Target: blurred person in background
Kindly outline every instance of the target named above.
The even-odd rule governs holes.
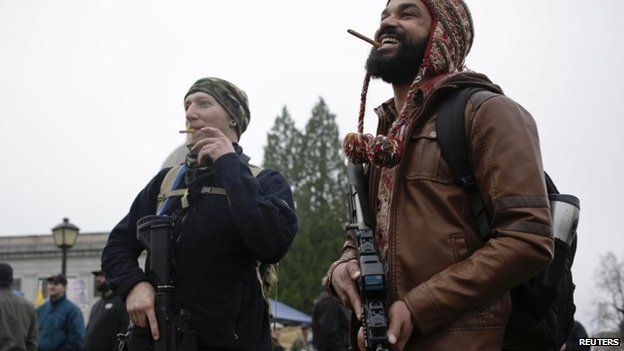
[[[299,335],[294,341],[290,349],[292,351],[312,351],[314,350],[310,341],[310,325],[305,324],[300,327],[299,331]]]
[[[67,280],[62,274],[57,274],[47,278],[47,291],[49,300],[37,309],[37,319],[39,335],[38,351],[79,351],[83,346],[85,335],[85,328],[82,313],[78,307],[66,297],[66,292]]]
[[[321,351],[343,351],[348,349],[349,345],[349,311],[336,300],[329,296],[327,292],[322,292],[316,301],[313,311],[312,321],[313,343],[316,350]]]
[[[85,351],[113,351],[117,350],[117,334],[121,333],[125,333],[129,323],[129,317],[126,311],[125,305],[117,293],[110,289],[106,282],[104,274],[100,269],[92,272],[95,278],[97,292],[101,292],[102,296],[93,306],[90,313],[86,330]]]
[[[13,279],[13,271],[11,265],[4,263],[0,263],[0,351],[36,351],[37,337],[36,315],[34,306],[28,301],[12,292],[11,286]]]

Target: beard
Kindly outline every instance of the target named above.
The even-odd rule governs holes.
[[[104,282],[100,284],[99,283],[96,287],[96,290],[101,293],[103,293],[107,291],[109,289],[107,284],[108,283]]]
[[[398,50],[392,57],[386,57],[380,53],[374,46],[366,62],[366,71],[374,78],[381,78],[384,82],[392,84],[408,84],[414,81],[420,69],[425,53],[429,38],[425,38],[419,42],[407,41],[401,40]],[[399,33],[389,33],[395,30],[387,30],[384,34],[395,34],[402,39],[406,36]]]

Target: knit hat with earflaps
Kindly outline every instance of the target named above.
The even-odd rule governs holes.
[[[472,45],[474,33],[472,19],[468,8],[463,0],[421,0],[426,7],[432,18],[432,22],[425,54],[418,73],[407,94],[407,102],[392,125],[387,136],[380,135],[374,138],[371,134],[363,134],[363,125],[367,92],[371,74],[366,74],[362,91],[358,123],[358,133],[348,133],[343,142],[343,148],[348,159],[355,164],[360,164],[369,161],[374,165],[381,167],[393,167],[400,162],[403,150],[403,131],[406,124],[406,113],[412,105],[415,92],[419,89],[422,82],[441,74],[456,72],[464,69],[464,61]]]

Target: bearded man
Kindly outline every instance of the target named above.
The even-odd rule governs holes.
[[[97,291],[103,295],[93,306],[90,313],[88,323],[86,328],[85,351],[112,351],[117,350],[117,335],[126,331],[129,323],[129,318],[122,300],[116,292],[111,289],[106,282],[104,272],[100,270],[96,270],[91,273],[94,275]]]
[[[462,0],[390,0],[383,11],[375,39],[383,45],[372,50],[366,64],[367,73],[362,96],[360,120],[362,125],[366,93],[370,77],[379,78],[392,85],[395,96],[376,109],[379,119],[376,139],[365,135],[363,130],[348,136],[344,143],[346,155],[355,163],[368,162],[369,200],[375,219],[376,242],[385,267],[388,289],[388,340],[394,350],[500,350],[506,325],[510,314],[510,289],[542,270],[551,260],[553,253],[550,213],[535,122],[527,111],[506,96],[486,76],[465,70],[464,61],[473,42],[473,24],[468,8]],[[481,87],[486,89],[472,95],[465,107],[465,128],[469,159],[479,191],[490,217],[491,234],[488,241],[480,236],[477,222],[470,210],[469,197],[465,187],[453,181],[455,177],[441,152],[436,131],[437,114],[444,100],[452,91],[464,87]],[[327,292],[354,310],[357,318],[361,319],[361,303],[356,284],[360,274],[353,234],[349,233],[340,258],[329,267]],[[363,336],[360,328],[359,345],[363,349]]]

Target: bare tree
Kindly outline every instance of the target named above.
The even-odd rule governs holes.
[[[597,310],[596,311],[595,321],[599,328],[614,330],[619,330],[620,334],[624,336],[624,260],[619,260],[614,253],[609,252],[601,257],[598,269],[596,271],[595,281],[598,288],[603,292],[603,296],[596,301]]]

